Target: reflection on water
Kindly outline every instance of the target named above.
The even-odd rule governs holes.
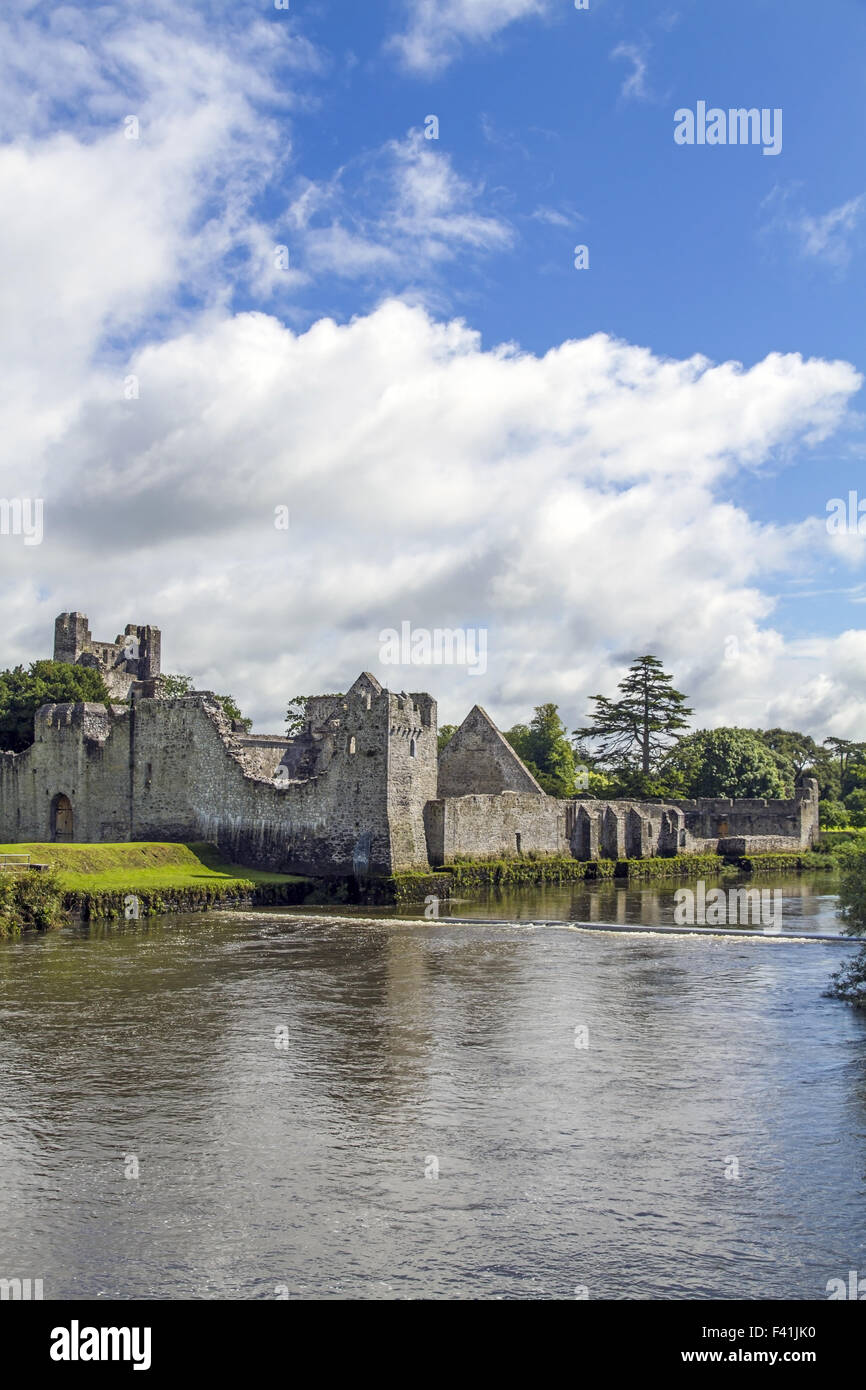
[[[510,925],[336,919],[289,910],[169,919],[0,943],[0,1172],[0,1276],[43,1277],[46,1297],[272,1298],[283,1288],[293,1297],[570,1298],[582,1284],[593,1298],[824,1298],[827,1280],[866,1266],[866,1020],[821,994],[828,974],[851,949],[830,943],[618,936],[520,925],[520,915],[634,921],[636,891],[602,885],[564,913],[552,910],[557,893],[575,904],[574,886],[509,901]],[[785,914],[838,929],[817,882],[795,881]],[[648,913],[664,909],[665,893],[636,890]],[[478,916],[503,916],[501,903],[474,904]],[[139,1178],[126,1178],[130,1155],[139,1159]]]
[[[552,920],[607,923],[664,928],[674,926],[675,892],[681,887],[696,888],[693,880],[642,883],[637,880],[610,880],[490,889],[467,898],[442,899],[436,910],[440,917],[523,921]],[[823,872],[798,875],[729,875],[704,878],[707,894],[712,888],[768,891],[771,907],[775,889],[781,892],[783,932],[837,935],[843,930],[836,912],[838,874]],[[418,903],[380,912],[382,916],[405,918],[425,917],[425,905]],[[339,906],[332,909],[314,908],[307,911],[334,916],[366,916],[368,909]],[[751,919],[742,922],[743,928],[752,925]]]
[[[491,916],[527,920],[542,918],[664,927],[674,925],[674,895],[679,887],[695,888],[694,881],[642,883],[632,879],[606,882],[542,885],[529,889],[488,891],[483,898],[442,909],[454,916],[478,917]],[[782,893],[782,931],[837,934],[842,930],[836,912],[838,900],[836,894],[837,874],[824,873],[787,876],[729,876],[704,878],[707,893],[716,886],[728,892],[732,889],[767,890],[772,905],[774,889]],[[750,919],[741,924],[749,927]]]

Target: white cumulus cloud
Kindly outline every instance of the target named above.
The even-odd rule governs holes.
[[[407,0],[407,22],[404,30],[392,38],[390,45],[407,68],[425,74],[436,73],[449,65],[469,45],[489,41],[516,21],[549,13],[549,0]]]

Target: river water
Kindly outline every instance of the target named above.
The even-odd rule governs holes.
[[[829,972],[850,956],[849,945],[768,937],[664,936],[674,888],[573,885],[454,905],[459,916],[506,918],[497,925],[293,909],[198,915],[70,930],[0,943],[0,1277],[43,1278],[45,1297],[466,1299],[633,1298],[825,1298],[827,1280],[866,1272],[866,1018],[823,996]],[[803,877],[782,883],[786,930],[838,931],[828,879]],[[642,935],[531,924],[541,916],[647,925]]]

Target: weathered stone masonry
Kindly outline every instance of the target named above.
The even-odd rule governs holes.
[[[130,625],[114,643],[93,642],[85,616],[73,612],[57,618],[54,659],[98,666],[119,704],[46,705],[36,714],[33,746],[19,754],[0,753],[0,840],[8,842],[71,838],[79,841],[210,840],[237,863],[323,876],[391,873],[448,864],[458,858],[480,858],[530,852],[590,858],[807,849],[818,835],[818,785],[809,780],[790,801],[561,801],[546,795],[484,711],[476,705],[438,759],[436,702],[427,694],[387,691],[370,673],[361,674],[346,695],[322,695],[309,701],[303,731],[293,738],[244,733],[228,719],[211,691],[165,699],[159,675],[159,629]]]

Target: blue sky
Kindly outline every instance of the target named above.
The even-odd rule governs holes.
[[[233,692],[260,723],[278,724],[285,699],[302,689],[340,688],[365,666],[393,687],[431,688],[452,720],[478,699],[505,725],[548,698],[581,721],[589,693],[612,691],[629,656],[656,650],[695,704],[699,723],[779,723],[866,738],[863,537],[826,534],[827,500],[865,486],[863,429],[866,5],[855,0],[707,4],[552,0],[391,0],[387,3],[227,3],[45,6],[12,0],[3,15],[0,182],[5,198],[5,415],[0,497],[44,497],[46,537],[38,547],[0,536],[0,575],[8,618],[6,663],[42,655],[55,612],[78,607],[107,638],[130,620],[162,624],[170,666]],[[491,657],[486,673],[377,667],[377,633],[406,619],[419,626],[487,626]],[[674,112],[707,106],[782,109],[782,147],[676,145]],[[288,545],[269,520],[279,502],[292,511]],[[589,247],[589,269],[574,269],[575,245]],[[123,135],[129,113],[141,123],[137,140]]]

